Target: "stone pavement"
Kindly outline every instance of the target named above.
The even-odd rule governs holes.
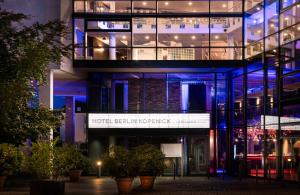
[[[233,178],[226,178],[223,180],[220,178],[210,178],[209,180],[205,177],[188,177],[178,178],[174,181],[172,177],[158,177],[153,191],[144,191],[139,188],[139,181],[136,177],[134,181],[134,186],[132,194],[157,195],[241,195],[282,195],[300,195],[300,183],[284,183],[273,181],[270,183],[264,180],[258,180],[257,184],[255,179],[246,179],[240,180]],[[83,177],[79,183],[66,183],[66,195],[116,195],[117,191],[115,182],[113,179],[106,177],[101,178],[89,177]],[[5,191],[0,193],[0,195],[29,195],[29,185],[21,187],[7,187]]]

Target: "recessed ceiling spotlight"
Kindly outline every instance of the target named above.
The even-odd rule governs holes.
[[[219,36],[217,35],[215,35],[215,39],[219,39]]]
[[[191,6],[192,6],[193,3],[192,2],[188,2],[188,5]]]
[[[149,36],[145,36],[145,39],[148,40],[149,40],[150,37]]]
[[[273,51],[275,54],[277,52],[275,48]]]
[[[260,34],[261,32],[261,30],[257,30],[257,33]]]
[[[122,37],[122,39],[126,39],[127,38],[124,34]]]
[[[256,9],[257,9],[258,11],[262,9],[258,6]]]
[[[145,6],[147,5],[147,2],[145,2],[141,3]]]
[[[190,37],[194,40],[196,39],[196,36],[194,35]]]
[[[222,7],[225,8],[228,6],[226,4],[222,4]]]
[[[196,45],[191,44],[190,47],[194,47]]]
[[[191,23],[194,21],[191,19],[188,21]]]
[[[168,2],[163,3],[167,6],[168,4],[169,6],[169,2]]]
[[[276,26],[273,24],[274,23],[270,24],[270,27],[274,28]]]
[[[287,33],[283,33],[283,36],[287,36]]]
[[[300,26],[299,27],[298,25],[297,30],[300,31]]]
[[[178,40],[176,39],[180,38],[176,35],[174,37],[174,39]]]
[[[300,8],[300,4],[299,4],[295,7]]]

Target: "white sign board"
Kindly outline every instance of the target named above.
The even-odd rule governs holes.
[[[210,117],[209,113],[200,113],[198,114],[194,113],[164,114],[153,114],[155,113],[147,114],[142,113],[140,114],[132,114],[122,113],[118,114],[104,113],[89,113],[88,116],[88,127],[91,128],[206,128],[210,128]]]
[[[165,157],[182,157],[182,144],[180,143],[177,143],[173,144],[161,144],[161,150],[165,155]]]
[[[280,117],[281,129],[282,130],[290,130],[299,131],[300,129],[300,118],[292,117]],[[272,116],[266,115],[265,118],[266,125],[266,129],[271,129],[278,130],[278,116]],[[261,127],[263,130],[264,124],[263,115],[261,115]]]

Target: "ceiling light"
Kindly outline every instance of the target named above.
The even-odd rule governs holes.
[[[167,6],[168,4],[169,6],[169,2],[168,2],[163,3]]]
[[[300,8],[300,4],[299,4],[295,7]]]
[[[276,49],[274,49],[273,52],[276,53]]]
[[[191,19],[188,21],[191,23],[194,21]]]
[[[98,50],[101,54],[102,53],[106,50],[103,48],[98,48]]]
[[[176,39],[180,38],[176,35],[174,37],[174,39],[178,40]]]
[[[298,25],[297,30],[300,31],[300,26],[299,27]]]
[[[225,8],[228,6],[226,4],[222,4],[222,7]]]
[[[191,44],[190,47],[194,47],[196,45]]]
[[[147,2],[145,2],[141,3],[145,6],[147,5]]]
[[[257,33],[260,34],[261,32],[261,30],[258,30]]]
[[[274,24],[270,24],[270,28],[271,26],[272,28],[276,26]]]
[[[259,7],[255,8],[259,11],[261,8]]]
[[[145,36],[145,39],[148,40],[149,40],[150,37],[149,36]]]
[[[196,38],[196,36],[194,35],[191,37],[194,41]]]
[[[283,36],[287,36],[287,33],[283,33]]]
[[[188,2],[188,5],[191,6],[192,6],[193,3],[192,2]]]
[[[122,39],[126,39],[127,38],[124,34],[122,37]]]
[[[219,39],[219,36],[217,35],[216,34],[215,39]]]
[[[289,20],[289,18],[287,17],[283,18],[286,20]]]

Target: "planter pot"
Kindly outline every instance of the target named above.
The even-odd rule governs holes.
[[[0,191],[3,191],[5,182],[7,177],[8,176],[0,176]]]
[[[42,180],[41,180],[37,181],[35,181],[31,182],[30,187],[30,195],[64,195],[65,189],[65,182],[61,181]]]
[[[133,178],[117,178],[116,181],[118,189],[119,194],[126,194],[130,193],[130,192],[132,188],[132,186]]]
[[[142,189],[147,190],[152,190],[154,185],[155,177],[156,176],[140,176],[140,180]]]
[[[82,171],[83,170],[70,170],[69,173],[70,181],[73,182],[79,182]]]

